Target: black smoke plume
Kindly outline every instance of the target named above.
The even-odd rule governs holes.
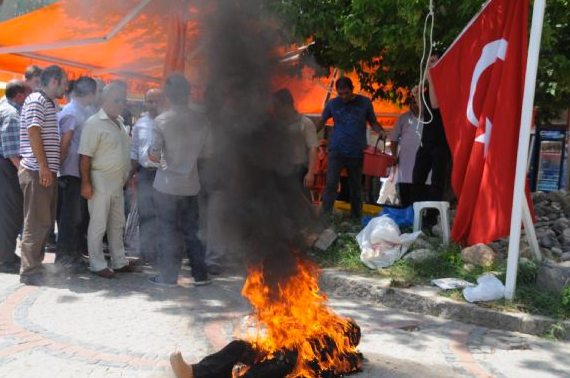
[[[217,0],[209,3],[208,10],[201,23],[205,42],[205,62],[209,72],[209,84],[206,93],[206,101],[211,117],[214,144],[202,177],[208,196],[208,242],[210,246],[245,258],[249,263],[264,262],[266,278],[277,279],[287,277],[295,271],[294,250],[304,251],[304,232],[314,226],[314,213],[301,191],[300,178],[296,174],[292,156],[295,139],[280,121],[271,115],[272,79],[279,68],[278,48],[282,42],[277,22],[270,12],[267,0]]]

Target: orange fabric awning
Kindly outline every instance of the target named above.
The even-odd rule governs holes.
[[[168,11],[170,2],[155,0],[99,0],[95,1],[77,0],[64,0],[19,17],[0,23],[0,70],[21,73],[30,63],[42,66],[57,64],[65,68],[72,77],[85,74],[101,77],[126,77],[139,90],[145,90],[145,87],[161,81],[164,69],[167,46]],[[191,21],[186,29],[189,35],[195,34],[197,25]],[[187,47],[190,52],[195,38],[187,38]]]
[[[43,67],[53,64],[61,65],[72,79],[85,74],[106,79],[123,78],[129,83],[131,92],[144,93],[149,88],[159,85],[165,73],[183,69],[197,92],[203,91],[206,68],[199,65],[200,36],[197,23],[198,11],[185,0],[62,0],[28,14],[0,23],[0,80],[5,81],[21,76],[27,66],[34,64]],[[286,87],[293,93],[298,111],[307,114],[320,114],[331,83],[331,78],[314,78],[311,69],[305,69],[299,77],[282,76],[274,79],[275,89]],[[390,126],[403,110],[386,101],[374,101],[375,110],[384,126]],[[354,83],[359,82],[353,74]],[[179,10],[179,16],[172,9]]]
[[[284,75],[274,79],[274,89],[288,88],[294,97],[295,105],[298,111],[304,114],[315,115],[320,115],[323,109],[324,103],[327,93],[331,92],[331,98],[335,97],[334,88],[330,88],[331,78],[318,78],[314,77],[314,72],[308,68],[304,68],[300,76],[288,76]],[[399,107],[391,102],[380,100],[375,100],[373,104],[375,112],[379,121],[383,126],[392,127],[398,116],[406,110]],[[355,92],[360,93],[357,76],[348,74],[356,85]]]

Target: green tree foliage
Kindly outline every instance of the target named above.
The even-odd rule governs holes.
[[[429,8],[429,0],[274,0],[273,5],[296,42],[301,42],[311,38],[316,42],[310,47],[309,52],[319,66],[327,68],[337,67],[343,70],[354,70],[358,73],[362,87],[376,98],[386,99],[401,104],[405,97],[397,88],[409,89],[418,82],[423,44],[422,40],[425,18]],[[548,0],[537,89],[537,103],[543,116],[549,118],[553,116],[557,109],[568,107],[570,103],[570,0]],[[485,0],[435,0],[435,21],[433,39],[435,50],[443,50],[451,44],[474,15],[480,10]]]
[[[545,15],[537,83],[537,87],[535,104],[539,107],[539,119],[545,121],[555,118],[558,110],[570,108],[570,0],[549,0],[547,6]]]

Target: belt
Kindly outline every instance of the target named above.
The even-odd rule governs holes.
[[[147,167],[139,166],[138,171],[142,171],[143,170],[147,171],[154,172],[158,170],[158,168],[154,167]]]

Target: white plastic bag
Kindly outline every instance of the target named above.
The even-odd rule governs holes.
[[[497,300],[504,297],[504,290],[505,288],[502,282],[493,275],[488,274],[482,276],[477,279],[478,285],[474,287],[468,287],[463,290],[463,295],[466,300],[470,302],[487,301]]]
[[[380,190],[379,197],[377,201],[378,204],[388,204],[395,205],[399,204],[399,199],[397,193],[396,186],[397,170],[399,169],[395,166],[391,168],[389,177],[384,181]]]
[[[400,230],[396,223],[386,215],[371,219],[367,226],[356,236],[356,238],[361,250],[361,254],[360,259],[365,265],[372,269],[384,268],[390,266],[404,255],[409,247],[417,238],[421,234],[421,230],[412,234],[406,234],[400,235]]]

